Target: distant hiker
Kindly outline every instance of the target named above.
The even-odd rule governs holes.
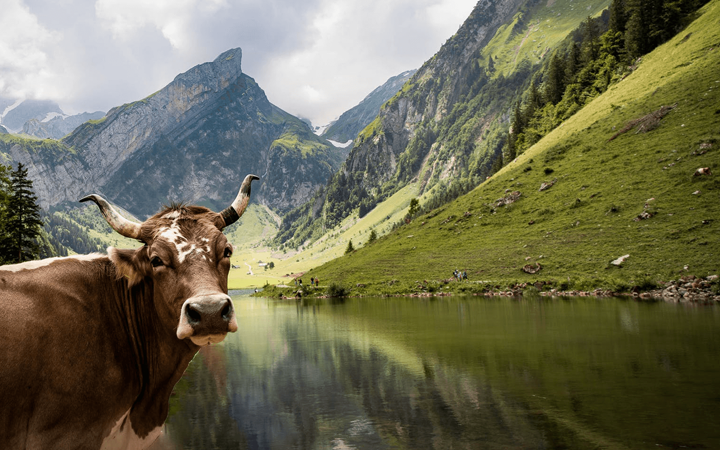
[[[315,286],[317,287],[319,286],[319,282],[318,278],[315,278]]]
[[[466,280],[467,280],[467,272],[465,271],[463,271],[463,279]]]
[[[314,286],[314,277],[311,277],[311,286]]]
[[[295,286],[297,286],[298,285],[298,281],[296,277],[294,280],[295,282]]]

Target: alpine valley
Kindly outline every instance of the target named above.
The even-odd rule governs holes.
[[[718,144],[720,140],[720,0],[591,1],[587,0],[481,0],[461,27],[421,69],[397,75],[316,136],[308,124],[271,104],[255,81],[241,71],[241,49],[233,49],[176,77],[168,86],[142,100],[113,108],[102,119],[90,120],[59,140],[0,133],[0,159],[27,166],[40,202],[55,222],[47,228],[51,237],[72,226],[105,244],[111,243],[95,210],[76,207],[76,200],[93,190],[141,219],[169,201],[191,201],[219,210],[231,201],[244,175],[253,172],[262,178],[253,188],[252,204],[242,222],[242,237],[237,227],[227,230],[233,242],[247,248],[234,254],[231,288],[281,284],[300,272],[334,282],[343,293],[432,292],[458,288],[476,292],[508,286],[581,288],[648,289],[681,276],[706,277],[720,272],[720,194]],[[468,273],[473,284],[446,283],[454,268]],[[245,272],[245,265],[266,268],[262,275]]]

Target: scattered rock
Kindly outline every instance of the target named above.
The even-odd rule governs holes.
[[[636,127],[637,127],[636,134],[643,132],[644,133],[652,130],[658,127],[661,119],[676,107],[677,103],[676,104],[662,107],[656,111],[650,113],[640,118],[629,121],[623,128],[612,136],[608,141],[611,141],[620,135]]]
[[[534,220],[530,220],[528,223],[528,225],[532,225],[536,222]]]
[[[697,176],[712,175],[712,173],[709,167],[701,167],[703,168],[698,168],[693,175],[693,176]]]
[[[637,222],[641,221],[642,220],[651,219],[649,218],[653,217],[653,214],[646,211],[645,211],[639,215],[635,218],[633,220]]]
[[[542,268],[540,264],[538,263],[537,262],[535,266],[534,266],[530,264],[523,266],[522,269],[525,272],[529,274],[534,274],[539,272]]]
[[[700,195],[701,193],[702,192],[698,190],[694,192],[693,191],[692,195]]]
[[[518,191],[513,191],[504,197],[499,199],[495,202],[495,206],[499,207],[511,204],[518,200],[522,194]]]
[[[557,181],[557,178],[556,178],[549,182],[543,182],[540,187],[539,190],[539,191],[543,191],[548,189],[552,187]]]
[[[630,255],[628,254],[627,254],[620,257],[615,260],[611,261],[611,264],[618,266],[621,266]]]

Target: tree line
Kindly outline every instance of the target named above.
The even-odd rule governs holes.
[[[74,221],[59,213],[50,213],[41,209],[32,188],[32,180],[28,178],[28,169],[20,162],[15,169],[8,165],[0,164],[0,265],[18,263],[35,259],[59,256],[67,256],[72,252],[83,254],[104,251],[105,246],[99,239],[90,237],[87,232]]]
[[[32,189],[32,181],[27,176],[27,170],[20,162],[14,171],[11,166],[0,165],[0,264],[16,263],[36,259],[40,256],[41,250],[40,236],[43,223],[40,216],[40,209],[37,203],[37,198]]]
[[[587,18],[576,32],[571,35],[568,43],[555,51],[550,58],[543,72],[536,77],[524,94],[525,101],[516,103],[511,115],[511,125],[501,157],[496,163],[494,169],[498,169],[526,150],[592,100],[604,92],[634,69],[640,58],[671,38],[686,26],[706,0],[613,0],[609,10],[597,18]]]

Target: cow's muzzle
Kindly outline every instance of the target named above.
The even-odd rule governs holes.
[[[232,302],[229,296],[222,294],[193,297],[186,300],[182,306],[180,319],[177,331],[177,338],[182,339],[189,338],[197,345],[206,345],[221,342],[227,333],[237,331],[238,327]]]

